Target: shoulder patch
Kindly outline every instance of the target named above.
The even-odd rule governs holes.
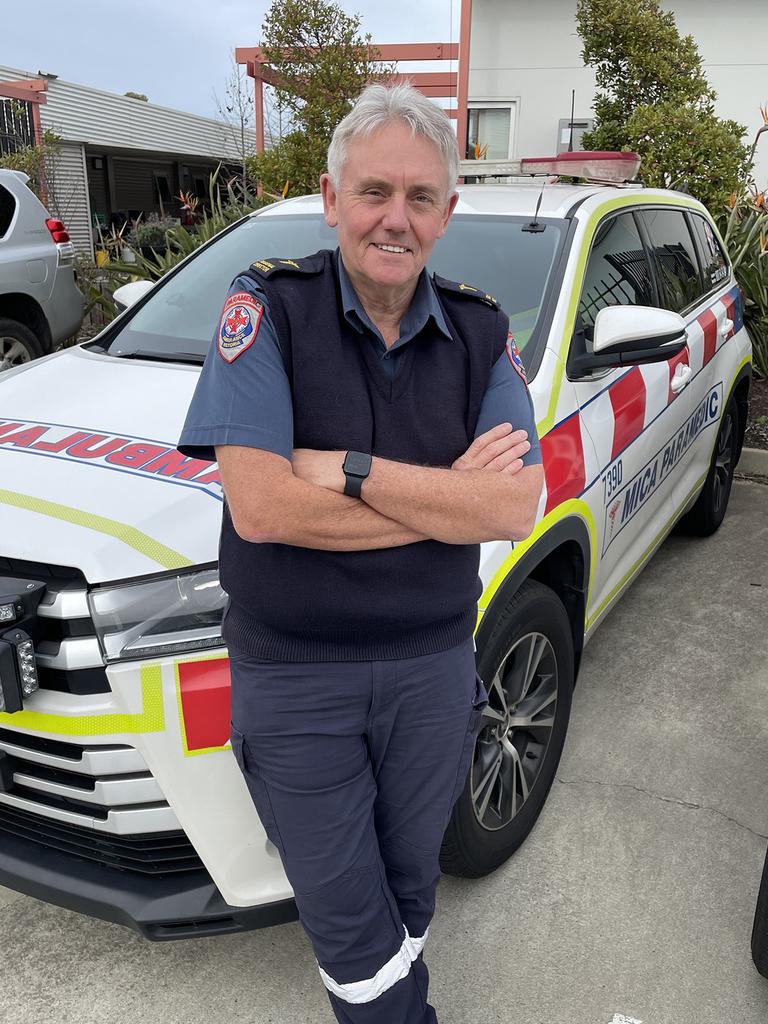
[[[527,375],[518,349],[513,336],[511,332],[507,335],[506,350],[509,360],[514,369],[521,378],[526,386],[528,385]]]
[[[500,309],[500,305],[494,297],[481,289],[465,283],[456,282],[443,278],[434,273],[433,278],[436,285],[442,289],[447,291],[478,300],[496,310]]]
[[[306,257],[297,259],[287,259],[270,257],[269,259],[261,259],[253,262],[249,267],[264,278],[268,278],[279,272],[298,273],[316,273],[322,268],[322,258],[320,253]]]
[[[254,343],[257,335],[264,309],[263,304],[249,292],[241,291],[233,294],[226,299],[221,316],[218,331],[217,342],[218,352],[227,363],[231,363]]]

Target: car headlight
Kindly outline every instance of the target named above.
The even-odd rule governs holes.
[[[137,583],[92,590],[88,596],[91,613],[104,656],[108,662],[149,657],[158,657],[194,649],[222,646],[221,624],[228,597],[220,586],[218,567]]]

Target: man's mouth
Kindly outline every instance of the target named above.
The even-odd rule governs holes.
[[[405,247],[396,245],[381,243],[372,243],[378,250],[399,254],[403,254],[411,251]]]

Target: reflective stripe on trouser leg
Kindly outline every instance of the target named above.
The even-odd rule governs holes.
[[[404,940],[396,954],[371,978],[339,985],[318,963],[320,975],[328,990],[346,1002],[357,1004],[369,1002],[377,998],[409,973],[412,962],[416,960],[427,939],[428,929],[423,936],[414,938],[409,936],[406,928],[404,928]]]

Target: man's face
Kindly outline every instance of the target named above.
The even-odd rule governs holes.
[[[345,266],[354,284],[390,296],[399,289],[412,287],[427,262],[435,241],[444,234],[458,197],[455,192],[449,195],[446,169],[437,145],[418,135],[412,136],[409,126],[394,121],[363,139],[354,139],[349,142],[338,188],[325,173],[320,180],[326,222],[337,229],[339,245]]]

